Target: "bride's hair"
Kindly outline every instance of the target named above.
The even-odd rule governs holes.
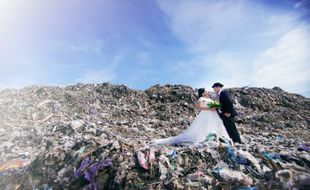
[[[205,92],[205,88],[199,88],[198,91],[198,96],[199,98],[202,97],[203,93]]]

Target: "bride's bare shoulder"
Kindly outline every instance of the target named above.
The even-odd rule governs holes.
[[[198,100],[199,102],[202,101],[206,101],[206,98],[204,97],[200,97]]]

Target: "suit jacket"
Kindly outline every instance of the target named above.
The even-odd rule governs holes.
[[[231,117],[234,117],[238,115],[236,111],[233,106],[233,102],[231,98],[231,97],[227,91],[222,90],[219,96],[219,101],[221,105],[221,110],[222,114],[225,113],[231,113]]]

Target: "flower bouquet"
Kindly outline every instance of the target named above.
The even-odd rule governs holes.
[[[212,100],[214,101],[212,101],[207,104],[208,108],[213,109],[211,108],[216,108],[220,109],[221,106],[218,101]]]

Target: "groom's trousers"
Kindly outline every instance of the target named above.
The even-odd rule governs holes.
[[[223,115],[221,115],[223,122],[224,125],[230,137],[232,138],[233,142],[236,142],[241,143],[241,141],[240,136],[235,124],[235,117],[227,117]]]

